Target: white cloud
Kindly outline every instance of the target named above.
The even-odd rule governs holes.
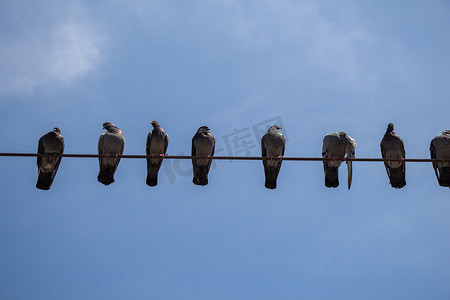
[[[319,3],[310,1],[264,1],[262,5],[257,5],[243,11],[241,2],[235,1],[231,20],[233,25],[231,33],[241,46],[252,50],[263,47],[276,49],[279,54],[289,59],[289,66],[283,65],[283,68],[303,68],[331,75],[333,82],[340,85],[352,86],[356,88],[372,84],[373,79],[364,73],[364,50],[371,47],[375,41],[373,36],[359,24],[348,20],[344,21],[338,18],[331,19],[325,15]]]
[[[123,3],[134,11],[144,26],[154,35],[163,34],[180,35],[177,37],[193,44],[199,43],[203,51],[208,51],[209,42],[219,41],[224,45],[233,47],[242,52],[257,53],[261,51],[270,51],[271,59],[265,64],[273,64],[274,74],[287,74],[301,70],[329,75],[331,83],[357,88],[371,86],[375,80],[370,63],[366,64],[371,49],[378,45],[375,38],[364,26],[362,20],[356,20],[350,4],[346,2],[342,7],[337,5],[332,18],[324,11],[333,5],[314,1],[270,0],[246,1],[228,0],[207,1],[203,0],[191,1],[188,9],[163,1],[155,1],[129,0]],[[210,47],[215,55],[217,48]]]
[[[93,29],[85,18],[78,17],[65,20],[52,21],[39,25],[31,26],[32,20],[26,26],[22,26],[18,33],[6,35],[0,38],[0,56],[2,60],[0,71],[0,97],[11,95],[31,95],[37,88],[49,86],[67,85],[91,71],[98,65],[100,58],[100,51],[104,38]]]
[[[83,27],[76,24],[65,24],[57,28],[53,34],[53,48],[51,70],[49,68],[50,76],[66,81],[68,81],[91,70],[99,60],[100,52],[99,46],[102,39],[101,37],[95,35],[86,28]]]

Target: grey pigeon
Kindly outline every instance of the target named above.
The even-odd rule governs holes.
[[[47,155],[43,156],[37,156],[38,175],[38,179],[36,185],[37,189],[49,190],[51,186],[58,169],[59,165],[61,161],[61,157],[52,155]],[[65,143],[63,138],[58,127],[55,127],[53,130],[44,135],[39,139],[38,146],[38,154],[63,154]]]
[[[338,169],[344,159],[345,154],[347,154],[347,158],[354,158],[355,156],[356,143],[354,139],[349,136],[344,132],[335,132],[326,135],[323,140],[322,155],[323,158],[330,158],[334,160],[328,161],[323,161],[325,177],[325,187],[336,187],[339,185],[338,174]],[[348,190],[351,186],[352,176],[352,161],[346,161],[348,170]]]
[[[439,135],[434,138],[433,139],[430,144],[430,151],[431,159],[450,159],[450,130],[445,130]],[[433,166],[435,173],[437,179],[439,183],[439,185],[450,188],[450,162],[433,162]]]
[[[161,166],[163,159],[159,158],[166,153],[169,141],[169,137],[157,121],[152,121],[153,130],[149,133],[147,137],[146,150],[146,155],[153,157],[151,158],[147,158],[147,173],[146,184],[150,186],[157,186],[157,180],[158,172]]]
[[[269,189],[275,189],[278,175],[280,170],[285,149],[285,138],[279,130],[282,128],[277,125],[274,125],[269,128],[267,133],[262,137],[261,141],[262,157],[268,157],[270,160],[263,160],[263,163],[265,175],[265,187]]]
[[[125,144],[125,140],[122,131],[111,122],[107,122],[103,123],[103,129],[108,130],[100,136],[98,143],[98,155],[105,155],[108,157],[99,157],[99,164],[100,170],[98,176],[98,181],[104,184],[104,185],[108,185],[114,182],[114,174],[121,159],[116,156],[123,154]]]
[[[206,158],[192,158],[193,172],[193,183],[197,185],[208,185],[208,175],[211,164],[211,159],[207,158],[214,155],[215,145],[215,140],[213,135],[209,131],[210,129],[206,126],[201,126],[197,132],[194,136],[192,140],[192,149],[191,156],[201,156]]]
[[[381,152],[383,159],[405,159],[405,150],[403,140],[395,133],[393,123],[389,123],[385,134],[380,144]],[[405,161],[385,161],[384,163],[388,177],[389,177],[390,183],[393,188],[401,188],[406,185],[405,174]]]

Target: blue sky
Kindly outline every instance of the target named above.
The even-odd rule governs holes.
[[[103,122],[111,121],[123,130],[126,139],[125,154],[143,154],[151,120],[158,120],[170,137],[168,154],[189,154],[193,135],[201,125],[209,126],[216,139],[218,155],[260,155],[259,140],[253,130],[256,125],[279,120],[288,139],[285,156],[320,157],[323,135],[336,131],[345,131],[357,141],[356,157],[380,157],[379,144],[389,122],[393,122],[397,133],[404,139],[407,158],[428,158],[430,139],[449,127],[450,61],[450,4],[446,1],[261,1],[216,0],[170,1],[119,0],[103,1],[43,1],[3,0],[0,5],[0,125],[4,128],[0,152],[36,152],[39,137],[58,125],[66,141],[65,153],[95,153]],[[276,191],[265,189],[263,167],[261,161],[216,161],[206,187],[193,186],[189,161],[164,161],[157,188],[145,186],[145,160],[121,160],[114,184],[106,187],[97,182],[98,164],[97,159],[64,158],[50,192],[35,189],[37,173],[35,158],[2,158],[0,214],[0,295],[2,299],[392,299],[449,299],[450,251],[449,189],[438,186],[431,163],[407,163],[407,186],[399,191],[391,188],[382,163],[354,163],[352,189],[346,190],[346,166],[340,167],[340,186],[334,190],[325,188],[321,162],[283,162]],[[226,139],[236,130],[250,147],[247,153],[238,147],[227,148]]]

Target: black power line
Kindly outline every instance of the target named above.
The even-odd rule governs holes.
[[[197,159],[201,158],[205,159],[224,160],[278,160],[280,159],[284,161],[344,161],[367,162],[391,162],[395,161],[414,162],[450,162],[450,159],[430,159],[414,158],[394,159],[372,158],[352,158],[344,157],[346,158],[339,157],[333,158],[311,157],[272,157],[274,158],[265,157],[232,156],[191,156],[169,155],[154,156],[148,155],[109,155],[87,154],[49,154],[27,153],[0,153],[0,156],[7,157],[34,157],[53,156],[79,158],[86,158],[115,157],[123,159],[141,159],[152,158],[175,159]]]

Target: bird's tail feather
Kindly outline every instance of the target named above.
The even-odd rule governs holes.
[[[401,188],[405,186],[406,185],[405,174],[403,170],[403,167],[398,167],[400,168],[389,168],[390,178],[390,183],[393,188]]]
[[[325,186],[328,187],[334,187],[332,188],[338,187],[339,183],[338,176],[338,168],[334,167],[327,167],[325,170]]]
[[[146,184],[150,186],[156,186],[157,184],[157,180],[158,174],[161,164],[160,162],[159,165],[156,165],[149,163],[147,165],[147,175]]]
[[[266,168],[265,171],[265,187],[269,189],[275,189],[276,187],[278,173],[276,168]]]
[[[114,170],[113,166],[102,166],[98,175],[98,181],[103,184],[106,185],[108,185],[114,182]]]
[[[44,190],[49,190],[51,186],[53,178],[53,173],[51,172],[44,172],[40,171],[38,177],[37,183],[36,184],[36,188]]]
[[[450,167],[443,167],[439,169],[439,184],[442,186],[446,187],[450,187]]]
[[[194,169],[193,183],[197,185],[201,185],[203,186],[208,184],[208,167],[204,166],[196,166]]]
[[[157,184],[157,175],[154,177],[149,176],[151,175],[147,175],[146,182],[147,185],[150,186],[156,186]]]
[[[146,184],[149,186],[156,186],[157,184],[158,169],[153,166],[149,165],[147,169],[147,173]]]

